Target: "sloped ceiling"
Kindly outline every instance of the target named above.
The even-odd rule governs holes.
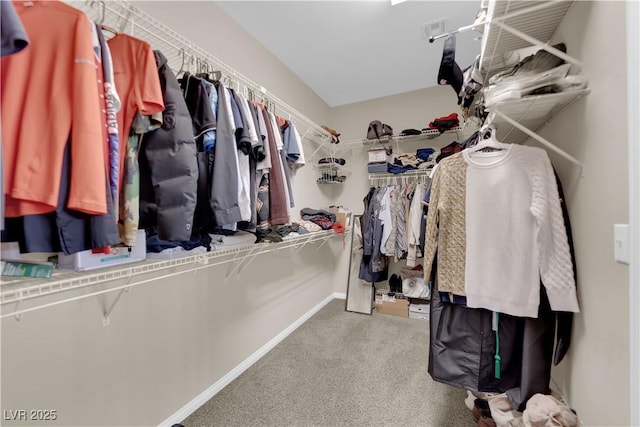
[[[436,85],[439,65],[442,56],[443,38],[429,44],[424,28],[425,24],[444,19],[445,31],[472,24],[480,8],[480,1],[407,1],[394,5],[387,1],[218,1],[219,6],[288,67],[331,107],[422,89]],[[469,31],[457,35],[456,61],[462,69],[471,64],[480,51],[479,33]]]

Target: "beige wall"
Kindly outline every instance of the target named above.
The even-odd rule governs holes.
[[[553,372],[553,378],[586,426],[629,425],[629,353],[628,266],[616,263],[613,256],[613,223],[628,224],[628,191],[626,105],[626,43],[624,2],[576,2],[558,31],[558,40],[566,42],[568,53],[582,61],[584,74],[588,77],[591,93],[559,115],[541,134],[584,162],[583,170],[555,155],[551,156],[564,184],[572,223],[578,270],[578,290],[581,313],[575,316],[572,346],[567,359]]]
[[[311,309],[333,293],[333,266],[343,251],[337,238],[316,252],[318,244],[310,245],[295,255],[289,250],[258,257],[238,276],[233,274],[228,282],[223,279],[233,264],[192,272],[134,287],[122,297],[112,313],[110,326],[103,326],[101,317],[117,293],[91,298],[25,314],[19,322],[10,317],[2,319],[2,409],[55,409],[58,420],[45,425],[72,426],[156,426],[195,398]],[[2,425],[44,425],[37,423],[3,421]]]
[[[223,280],[231,264],[180,275],[135,287],[121,298],[113,313],[110,326],[102,326],[102,315],[117,293],[91,298],[25,314],[19,323],[11,317],[2,319],[1,379],[2,409],[57,409],[57,420],[46,425],[84,426],[95,425],[149,426],[158,424],[190,402],[314,307],[335,293],[346,290],[346,267],[340,238],[335,238],[317,251],[318,243],[307,246],[297,254],[289,249],[257,258],[238,277],[233,274],[228,282]],[[138,6],[285,101],[320,125],[330,113],[328,106],[212,2],[139,2]],[[304,167],[294,179],[295,217],[301,207],[327,207],[331,199],[315,182],[315,174],[311,167]],[[305,153],[310,155],[318,145],[305,140]],[[1,425],[12,425],[7,421],[0,421]]]
[[[345,292],[347,259],[338,238],[317,252],[312,245],[296,255],[284,252],[256,260],[237,278],[224,282],[228,266],[216,267],[136,287],[122,298],[108,327],[102,326],[102,312],[114,296],[92,298],[28,314],[19,322],[11,318],[2,320],[2,409],[45,408],[58,409],[58,425],[154,425],[173,414],[318,303],[334,292]],[[586,425],[628,425],[629,404],[628,311],[628,268],[613,261],[613,223],[628,223],[627,193],[624,2],[576,2],[560,29],[559,39],[566,42],[570,53],[582,60],[592,93],[556,118],[541,134],[586,163],[582,174],[573,164],[551,155],[564,183],[572,221],[577,256],[581,313],[575,317],[573,343],[567,358],[553,371],[553,380]],[[451,87],[439,87],[331,109],[212,2],[141,2],[137,5],[260,84],[318,123],[340,130],[344,143],[364,137],[369,122],[377,118],[397,130],[425,127],[433,118],[459,111]],[[367,187],[366,149],[358,144],[345,144],[334,153],[349,159],[352,171],[345,186],[317,186],[313,169],[306,166],[295,179],[296,207],[342,204],[359,214]],[[458,137],[447,134],[435,140],[402,145],[394,148],[407,153],[424,146],[444,146]],[[316,148],[309,143],[304,150],[309,156]]]

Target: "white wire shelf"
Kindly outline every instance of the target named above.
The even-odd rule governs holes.
[[[582,163],[554,145],[549,146],[543,142],[541,137],[532,135],[540,129],[563,110],[571,105],[583,96],[589,93],[589,88],[571,91],[525,97],[520,99],[505,100],[488,107],[488,111],[493,114],[491,121],[498,128],[499,138],[509,142],[521,143],[530,137],[532,137],[577,164]],[[530,134],[526,129],[531,130]]]
[[[558,27],[572,5],[573,1],[535,1],[497,0],[489,2],[486,21],[490,24],[485,26],[481,50],[481,68],[486,82],[490,75],[507,67],[506,61],[511,55],[513,51],[535,45],[531,39],[535,39],[542,45],[550,42]],[[528,40],[516,33],[523,33],[530,39]],[[516,30],[515,33],[505,27]]]
[[[481,69],[486,83],[493,74],[514,64],[507,65],[505,61],[514,51],[528,47],[536,47],[547,51],[580,69],[582,68],[580,61],[551,46],[550,43],[561,23],[572,5],[574,1],[537,1],[489,0],[481,51]],[[584,95],[589,93],[588,88],[557,93],[523,97],[518,99],[508,99],[487,106],[489,121],[497,126],[499,138],[515,143],[521,143],[531,138],[582,168],[582,162],[538,134],[541,128],[562,111]]]
[[[369,146],[381,145],[399,142],[406,142],[435,139],[443,135],[455,134],[459,134],[464,131],[462,127],[456,127],[441,133],[436,129],[422,130],[419,135],[404,135],[396,134],[378,139],[369,139],[365,138],[341,142],[337,148],[338,150],[341,148],[351,148],[354,146],[360,146],[364,145]]]
[[[386,173],[372,173],[368,174],[368,180],[372,185],[395,184],[402,184],[412,182],[417,182],[426,183],[430,181],[430,176],[432,169],[428,168],[429,169],[424,169],[410,170],[400,174]]]
[[[389,137],[377,139],[370,139],[364,138],[360,140],[360,143],[367,145],[367,144],[374,145],[387,143],[404,142],[421,140],[425,139],[429,140],[437,138],[445,134],[450,134],[462,132],[462,127],[456,127],[442,132],[441,132],[436,129],[432,129],[422,130],[420,135],[407,135],[395,134]]]
[[[119,32],[128,34],[148,42],[154,49],[158,49],[167,57],[170,68],[176,72],[183,69],[193,72],[199,71],[198,67],[209,66],[222,73],[224,82],[236,82],[247,96],[249,90],[269,106],[274,105],[275,113],[294,122],[303,138],[311,138],[318,142],[324,143],[331,140],[331,135],[310,119],[259,84],[255,82],[165,25],[126,0],[110,0],[106,1],[86,0],[63,0],[68,4],[86,13],[90,19],[115,29]]]
[[[81,273],[65,270],[56,270],[50,279],[15,278],[3,277],[0,283],[0,303],[2,307],[0,318],[19,315],[28,312],[76,300],[124,289],[178,275],[231,262],[236,264],[233,270],[227,272],[227,279],[231,273],[239,271],[242,264],[259,256],[290,248],[300,250],[308,244],[322,242],[321,245],[335,237],[348,235],[349,230],[343,234],[334,233],[333,229],[300,235],[294,232],[278,243],[260,243],[220,250],[168,260],[146,260],[133,264],[123,265],[89,273]],[[59,299],[53,302],[41,297],[59,296],[68,291],[97,286],[105,284],[105,288],[88,294]],[[47,300],[39,304],[29,304],[28,308],[21,307],[22,303],[38,299]],[[16,305],[12,311],[8,305],[12,304]]]

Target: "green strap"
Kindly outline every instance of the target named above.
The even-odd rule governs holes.
[[[494,365],[495,377],[496,379],[500,379],[501,371],[501,358],[499,354],[500,347],[499,340],[499,333],[498,329],[499,321],[499,313],[494,311],[493,316],[492,328],[495,332],[496,344],[496,349],[494,358],[495,360],[495,367]]]

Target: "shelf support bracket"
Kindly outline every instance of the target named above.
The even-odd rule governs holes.
[[[297,247],[294,253],[295,254],[299,253],[310,241],[311,240],[311,236],[310,236],[305,239],[305,240],[301,245]]]
[[[579,160],[569,154],[530,129],[518,122],[514,120],[507,115],[503,113],[498,109],[493,109],[492,113],[494,113],[507,122],[511,125],[518,129],[545,146],[581,168],[583,167],[583,163]]]
[[[324,239],[321,243],[316,249],[316,251],[318,251],[326,244],[329,239],[328,237]]]
[[[131,287],[123,287],[118,293],[111,304],[105,312],[103,318],[103,326],[107,326],[110,325],[110,316],[118,303],[123,294],[130,291]],[[129,276],[125,285],[129,285],[133,276]]]
[[[259,255],[259,253],[255,253],[251,255],[247,254],[242,260],[239,264],[239,266],[238,271],[236,277],[239,277],[242,272],[248,265],[252,263],[255,258]]]
[[[21,304],[22,300],[18,300],[16,303],[15,310],[13,311],[17,313],[17,314],[14,315],[14,319],[19,322],[22,320],[22,314],[18,312]]]
[[[237,253],[235,258],[232,260],[235,264],[230,271],[226,274],[225,279],[225,281],[228,281],[229,277],[237,270],[241,267],[245,260],[253,254],[257,250],[259,245],[256,245],[250,249],[249,252],[242,256],[239,256],[241,252]]]

